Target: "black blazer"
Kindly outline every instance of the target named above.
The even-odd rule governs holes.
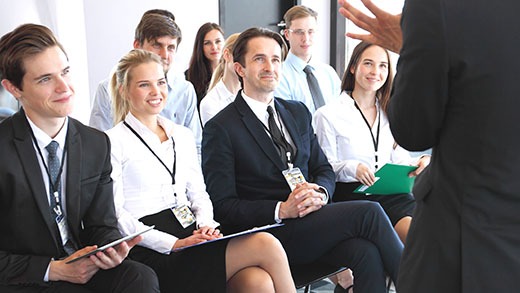
[[[274,223],[274,213],[277,202],[286,200],[291,191],[282,174],[287,167],[283,164],[273,143],[263,126],[244,100],[240,91],[235,100],[206,124],[203,130],[202,152],[203,170],[208,192],[214,205],[215,217],[228,232]],[[311,123],[311,115],[303,103],[275,98],[275,106],[297,149],[294,160],[294,166],[300,168],[307,181],[315,183],[327,189],[330,195],[334,193],[335,175],[317,141]]]
[[[57,231],[49,210],[48,198],[29,126],[24,111],[20,111],[0,124],[0,189],[0,281],[1,285],[44,284],[43,279],[50,259],[60,257],[60,248],[56,240]],[[66,192],[67,217],[72,236],[80,248],[94,244],[101,245],[121,237],[117,227],[113,198],[112,181],[110,177],[111,172],[109,139],[105,134],[85,126],[76,120],[69,118],[67,138],[67,159]]]
[[[417,207],[404,251],[397,291],[401,293],[414,292],[514,292],[518,290],[520,267],[520,128],[518,121],[520,105],[519,82],[520,22],[517,13],[520,8],[520,2],[513,0],[502,0],[498,6],[490,6],[486,0],[406,0],[402,17],[403,45],[397,69],[397,74],[388,112],[392,133],[398,144],[410,150],[433,148],[431,165],[417,179],[414,191]]]

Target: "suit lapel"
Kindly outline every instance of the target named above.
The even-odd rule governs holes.
[[[13,116],[14,142],[22,166],[24,170],[25,176],[37,206],[51,234],[56,246],[60,247],[56,240],[58,236],[55,222],[54,221],[51,216],[47,193],[38,161],[38,156],[35,150],[29,124],[22,109]]]
[[[75,124],[70,117],[69,120],[67,138],[67,157],[66,192],[67,218],[71,232],[77,244],[79,244],[79,233],[78,229],[80,221],[80,201],[79,194],[80,196],[81,178],[80,180],[82,162],[81,157],[82,150],[81,139]]]
[[[263,124],[255,115],[241,96],[241,92],[240,91],[235,100],[235,106],[237,110],[241,116],[244,124],[248,130],[262,150],[279,169],[282,170],[286,169],[286,168],[280,158],[278,152],[275,147],[270,137],[266,132]]]

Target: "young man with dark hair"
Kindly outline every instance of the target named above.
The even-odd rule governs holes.
[[[2,86],[20,102],[22,107],[17,113],[3,121],[0,126],[0,189],[0,292],[7,292],[100,292],[158,292],[158,279],[151,269],[141,264],[125,259],[131,247],[140,241],[141,236],[72,263],[68,261],[121,237],[117,224],[113,202],[109,139],[103,133],[85,126],[76,120],[67,116],[71,113],[75,96],[70,77],[70,67],[66,53],[49,29],[41,25],[25,24],[0,38],[0,72]]]

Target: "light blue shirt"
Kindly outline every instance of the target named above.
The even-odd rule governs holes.
[[[335,70],[330,65],[320,62],[313,62],[312,60],[308,63],[295,55],[291,52],[289,52],[286,59],[283,64],[280,82],[274,93],[274,96],[288,100],[294,100],[303,102],[308,108],[311,113],[315,112],[315,108],[311,93],[307,81],[306,73],[302,70],[308,65],[311,65],[314,74],[319,84],[325,103],[326,104],[335,99],[341,94],[340,86],[341,82]]]
[[[197,99],[193,85],[180,75],[168,75],[168,98],[165,107],[161,112],[161,116],[165,117],[177,124],[182,125],[192,130],[196,143],[197,151],[200,157],[201,150],[202,128],[197,107]],[[89,121],[89,125],[101,131],[106,131],[114,126],[113,122],[112,101],[108,88],[108,79],[99,83],[95,96]]]

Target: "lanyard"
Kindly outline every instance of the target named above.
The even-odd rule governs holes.
[[[292,146],[285,137],[285,135],[283,129],[283,125],[278,114],[278,112],[274,106],[273,109],[274,107],[276,113],[276,117],[280,126],[280,132],[283,140],[283,144],[285,145],[281,146],[284,148],[286,152],[287,162],[289,169],[293,169],[292,157],[294,150]],[[267,132],[273,137],[271,131],[263,122],[262,125]]]
[[[379,142],[380,124],[381,117],[380,112],[380,108],[378,107],[377,111],[378,109],[377,117],[378,115],[377,133],[375,139],[370,125],[370,124],[364,115],[362,111],[354,99],[352,98],[354,100],[354,104],[360,113],[367,126],[371,136],[375,152],[374,151],[375,163],[375,168],[377,171],[378,165],[378,146]]]
[[[55,212],[60,217],[62,213],[60,195],[58,191],[59,182],[61,181],[61,175],[63,170],[66,152],[67,152],[67,139],[66,137],[64,149],[62,154],[62,158],[61,158],[59,171],[55,182],[52,180],[49,169],[44,159],[44,157],[38,144],[35,136],[31,128],[31,134],[33,141],[36,146],[36,148],[44,166],[46,172],[48,176],[49,184],[51,188],[52,192],[51,196],[54,196],[56,203],[57,207],[53,208]]]
[[[131,130],[134,134],[150,151],[159,161],[165,168],[172,178],[172,185],[175,185],[176,162],[176,157],[175,142],[173,138],[174,137],[171,137],[173,145],[174,159],[172,171],[171,173],[169,169],[166,165],[159,157],[144,140],[130,125],[125,122],[127,121],[123,121],[124,125]]]

